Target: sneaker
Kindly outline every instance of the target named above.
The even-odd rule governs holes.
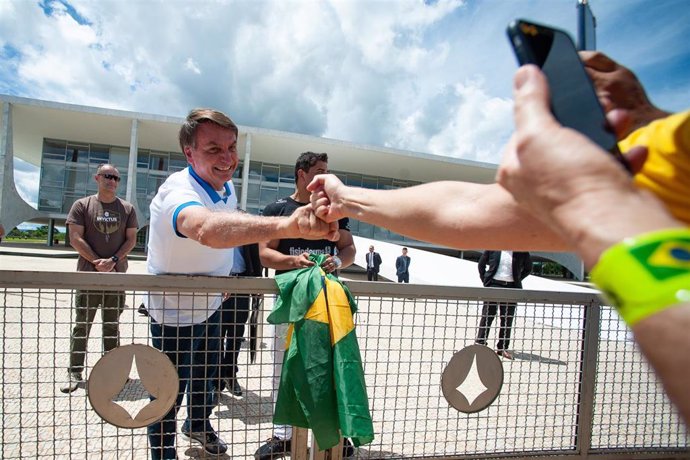
[[[60,388],[61,393],[70,393],[75,391],[80,385],[83,381],[82,373],[78,372],[68,372],[68,378],[67,383]]]
[[[348,458],[354,456],[355,450],[355,449],[352,443],[348,438],[344,438],[343,448],[342,453],[342,458]]]
[[[254,455],[255,460],[269,460],[282,458],[290,454],[291,450],[291,439],[282,440],[274,436],[272,438],[268,439],[266,443],[257,450]]]
[[[225,382],[225,386],[234,396],[241,397],[243,394],[242,388],[236,379],[226,379]]]
[[[189,441],[193,440],[201,444],[204,449],[208,454],[217,456],[223,454],[227,451],[227,444],[217,436],[215,432],[211,431],[204,433],[197,433],[186,431],[184,427],[181,431],[182,437]]]

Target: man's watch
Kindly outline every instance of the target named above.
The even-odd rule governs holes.
[[[119,257],[117,255],[113,255],[111,258],[112,261],[116,263],[119,261]]]

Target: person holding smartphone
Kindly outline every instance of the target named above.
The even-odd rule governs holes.
[[[603,150],[575,131],[562,128],[549,111],[548,84],[538,67],[527,65],[518,70],[515,79],[515,118],[516,132],[510,142],[496,179],[511,195],[519,206],[526,209],[558,235],[581,256],[586,266],[592,269],[592,279],[610,299],[633,332],[642,352],[656,371],[670,398],[677,406],[686,423],[690,424],[690,373],[686,372],[690,364],[690,337],[686,334],[690,327],[690,231],[685,223],[676,219],[656,196],[635,186],[629,176]],[[611,121],[620,127],[624,117],[612,112]]]

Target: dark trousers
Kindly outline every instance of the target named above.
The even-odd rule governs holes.
[[[406,273],[398,274],[397,273],[398,282],[401,283],[409,283],[409,272],[404,272]]]
[[[515,314],[516,307],[516,303],[512,302],[499,302],[485,301],[483,305],[481,318],[476,339],[476,343],[486,345],[489,332],[492,323],[499,309],[500,311],[500,324],[499,339],[496,346],[497,350],[507,350],[509,347],[512,325]],[[507,284],[491,281],[487,287],[491,287],[514,288],[516,286],[512,283]]]
[[[367,277],[368,281],[378,281],[378,272],[376,271],[372,268],[368,268],[367,271]]]
[[[175,366],[179,377],[179,389],[175,405],[161,421],[147,426],[152,459],[176,459],[175,443],[177,426],[176,417],[185,393],[187,397],[187,418],[182,429],[198,433],[214,431],[209,421],[214,405],[214,381],[217,377],[220,349],[220,325],[221,313],[219,309],[203,323],[187,326],[164,326],[152,320],[150,327],[153,346],[166,354]]]
[[[221,353],[219,378],[223,379],[235,380],[238,370],[237,361],[245,330],[245,325],[248,319],[250,310],[250,295],[238,295],[230,297],[223,302],[221,309],[221,340],[223,343],[223,349]],[[221,382],[218,388],[223,388],[225,382]]]
[[[119,346],[119,318],[124,309],[125,295],[120,291],[83,291],[77,290],[75,298],[75,324],[71,335],[69,372],[83,372],[88,339],[97,309],[101,307],[103,346],[104,353]]]

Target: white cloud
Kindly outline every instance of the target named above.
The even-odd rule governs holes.
[[[198,75],[200,75],[201,71],[197,63],[190,56],[185,63],[185,68]]]
[[[393,146],[401,146],[405,149],[486,162],[495,162],[511,133],[512,100],[494,97],[487,94],[481,82],[470,81],[465,83],[446,88],[430,101],[427,107],[423,107],[407,117],[399,124],[398,135]]]

